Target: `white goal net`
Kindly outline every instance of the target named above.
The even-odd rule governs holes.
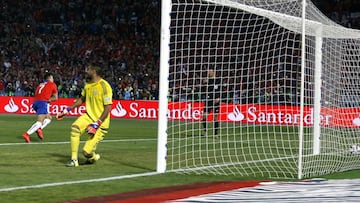
[[[360,145],[360,32],[337,25],[320,12],[311,2],[307,0],[305,28],[305,63],[301,64],[302,42],[302,0],[173,0],[168,2],[171,7],[171,14],[164,14],[170,19],[169,42],[168,88],[167,99],[168,106],[167,117],[167,139],[163,142],[166,147],[166,157],[159,156],[158,159],[166,159],[166,170],[188,173],[230,175],[277,178],[303,178],[360,168],[360,158],[357,154],[357,145]],[[160,126],[164,122],[159,120]]]

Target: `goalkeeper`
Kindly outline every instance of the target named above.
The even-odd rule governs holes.
[[[110,122],[110,113],[112,101],[112,89],[108,82],[101,77],[101,68],[98,64],[92,63],[87,69],[87,75],[86,80],[87,82],[82,91],[81,96],[70,106],[65,109],[57,115],[57,119],[60,120],[73,109],[85,102],[86,112],[79,117],[72,124],[70,133],[71,153],[71,159],[67,166],[70,167],[75,167],[79,166],[78,157],[78,153],[81,135],[87,133],[87,139],[83,148],[83,154],[87,160],[86,163],[93,163],[100,159],[100,155],[95,153],[98,143],[103,140],[104,137],[108,130]]]

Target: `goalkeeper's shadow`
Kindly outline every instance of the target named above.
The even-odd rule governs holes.
[[[56,157],[57,159],[56,161],[60,163],[67,163],[65,162],[69,161],[69,156],[64,154],[54,153],[47,153],[52,157]]]
[[[153,168],[145,167],[145,166],[133,163],[131,163],[127,161],[122,160],[120,161],[115,161],[111,159],[102,158],[101,160],[103,161],[115,163],[117,165],[122,165],[126,167],[135,168],[143,170],[151,171],[156,170]],[[63,164],[69,161],[69,156],[64,154],[56,153],[48,153],[48,155],[52,157],[56,157],[56,161]],[[81,161],[80,159],[79,162]]]
[[[153,168],[146,167],[142,165],[142,166],[137,164],[128,162],[123,160],[119,161],[109,160],[111,159],[106,159],[106,161],[115,163],[121,165],[128,167],[140,169],[149,171],[153,171],[155,169]]]

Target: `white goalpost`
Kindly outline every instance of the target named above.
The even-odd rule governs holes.
[[[169,172],[299,179],[360,168],[360,82],[360,31],[346,28],[334,23],[319,11],[310,0],[162,0],[161,34],[160,83],[159,108],[157,173]]]

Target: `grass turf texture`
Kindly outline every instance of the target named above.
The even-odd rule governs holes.
[[[65,163],[69,161],[70,155],[69,132],[71,124],[76,117],[68,117],[61,121],[54,120],[44,131],[45,140],[41,142],[34,133],[31,137],[32,144],[26,144],[21,136],[35,121],[36,116],[0,115],[0,152],[1,156],[0,163],[0,189],[34,185],[49,184],[63,182],[85,180],[151,172],[156,171],[157,131],[157,121],[112,119],[111,127],[103,142],[98,146],[98,151],[102,156],[100,162],[94,165],[86,165],[75,168],[65,168]],[[182,175],[171,173],[159,175],[98,182],[73,184],[30,189],[23,189],[0,193],[1,202],[58,202],[88,197],[105,195],[151,188],[184,184],[197,182],[226,181],[257,179],[263,180],[262,177],[217,176],[209,175]],[[323,177],[336,179],[347,178],[360,178],[359,170],[329,175]],[[85,161],[80,154],[80,164]],[[80,143],[80,150],[84,144]]]

